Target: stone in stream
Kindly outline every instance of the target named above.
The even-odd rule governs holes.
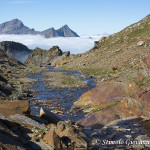
[[[40,112],[40,117],[45,119],[50,123],[52,123],[57,124],[60,120],[61,122],[61,119],[53,113],[49,111],[48,110],[41,107]]]

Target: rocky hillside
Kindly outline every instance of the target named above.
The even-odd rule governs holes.
[[[37,67],[36,68],[31,65],[30,66],[26,66],[22,63],[19,61],[18,61],[12,57],[8,56],[4,51],[0,49],[0,100],[26,100],[30,98],[32,94],[32,93],[29,88],[30,88],[30,83],[35,81],[26,77],[27,74],[33,72],[39,72],[43,70],[42,66],[41,68]]]
[[[23,24],[23,22],[17,19],[13,19],[13,20],[0,24],[0,34],[18,34],[16,35],[21,34],[21,35],[28,34],[34,34],[32,35],[38,34],[42,35],[47,38],[56,37],[80,37],[66,25],[65,25],[59,29],[57,30],[53,29],[55,28],[50,28],[46,30],[39,32],[41,31],[36,31],[33,29],[31,29]]]
[[[24,62],[27,58],[31,52],[30,48],[29,50],[28,47],[20,43],[15,42],[11,41],[2,41],[4,42],[0,42],[0,49],[5,52],[5,53],[11,57],[15,58],[16,59],[21,62]]]
[[[79,109],[87,113],[87,117],[79,121],[82,125],[87,126],[99,126],[104,125],[112,121],[117,119],[121,119],[132,116],[141,116],[150,117],[149,110],[150,101],[150,58],[150,14],[143,19],[137,23],[133,24],[121,31],[108,37],[102,37],[100,40],[95,42],[95,47],[83,54],[77,55],[73,55],[66,59],[66,63],[59,67],[65,69],[78,70],[96,77],[96,81],[98,87],[82,95],[78,101],[74,105],[73,110]]]
[[[26,59],[25,64],[34,64],[36,66],[41,66],[50,65],[55,66],[60,63],[63,63],[63,58],[68,57],[70,54],[70,52],[64,52],[64,53],[60,50],[58,46],[53,46],[50,50],[46,51],[48,50],[42,50],[44,49],[37,48],[34,50],[32,52],[29,56],[27,60]]]
[[[66,60],[66,64],[60,67],[74,70],[78,70],[85,73],[95,76],[100,77],[99,79],[104,78],[103,81],[108,79],[115,78],[120,81],[129,80],[134,81],[132,82],[137,82],[136,79],[139,76],[143,76],[143,84],[147,85],[147,82],[149,74],[149,59],[148,59],[150,55],[150,15],[149,15],[140,21],[130,26],[119,32],[108,37],[103,37],[98,41],[95,42],[95,47],[85,53],[71,56]]]
[[[150,31],[150,15],[149,15],[137,23],[131,25],[123,30],[119,32],[108,37],[104,37],[100,39],[101,40],[95,42],[95,47],[85,53],[81,55],[77,55],[68,59],[68,63],[64,68],[66,67],[72,69],[80,70],[88,73],[94,75],[99,75],[107,73],[111,73],[111,71],[116,70],[114,71],[119,71],[122,69],[126,69],[135,65],[140,64],[140,63],[145,57],[149,55],[149,51]]]
[[[6,53],[1,50],[0,51],[0,99],[12,99],[10,100],[23,99],[27,97],[25,96],[29,96],[28,90],[25,87],[25,85],[22,81],[22,85],[21,83],[20,85],[21,81],[19,78],[21,74],[22,70],[26,69],[25,68],[25,66],[21,63],[13,58],[8,56]]]

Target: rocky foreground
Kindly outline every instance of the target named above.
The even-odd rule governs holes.
[[[69,120],[67,121],[63,121],[49,111],[43,110],[41,108],[41,113],[40,118],[38,117],[30,116],[29,113],[28,107],[22,107],[27,105],[27,101],[19,103],[16,101],[14,102],[7,102],[7,104],[2,102],[3,106],[11,106],[9,109],[9,113],[2,111],[6,116],[0,113],[0,129],[1,133],[0,140],[0,144],[1,148],[6,149],[11,149],[15,150],[24,149],[42,149],[40,150],[69,149],[83,150],[90,149],[112,149],[116,148],[121,149],[149,149],[150,147],[149,142],[150,138],[149,131],[150,119],[141,117],[132,117],[121,120],[117,120],[105,126],[99,130],[98,129],[92,130],[87,128],[87,129],[80,125],[76,123]]]
[[[1,100],[0,111],[0,129],[1,133],[0,140],[0,147],[3,149],[12,149],[16,150],[21,149],[58,149],[77,148],[84,147],[82,148],[87,148],[87,137],[82,132],[82,127],[77,125],[77,124],[70,121],[62,121],[55,115],[49,111],[45,113],[43,109],[39,117],[36,117],[30,114],[30,107],[29,100],[32,96],[34,92],[29,89],[31,87],[30,83],[36,82],[35,81],[26,77],[26,73],[40,72],[46,69],[41,67],[39,68],[31,65],[28,67],[11,57],[7,55],[4,51],[0,50],[1,71],[0,78],[0,96]]]

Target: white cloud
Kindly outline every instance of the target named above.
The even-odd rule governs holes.
[[[83,53],[84,52],[90,49],[94,46],[94,41],[98,40],[100,37],[91,38],[85,37],[70,37],[72,38],[66,37],[65,38],[63,37],[53,38],[47,39],[39,35],[0,35],[0,41],[12,41],[19,42],[27,46],[28,48],[33,49],[37,47],[39,47],[43,49],[47,49],[47,50],[54,46],[58,45],[62,51],[69,51],[73,54]]]
[[[34,1],[30,0],[32,1],[27,0],[23,0],[25,1],[21,0],[20,1],[19,0],[15,1],[9,2],[9,4],[28,4],[35,3],[35,1]]]

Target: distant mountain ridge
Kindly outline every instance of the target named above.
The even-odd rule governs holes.
[[[58,37],[79,37],[79,35],[75,32],[71,30],[68,26],[69,25],[64,25],[64,26],[57,30],[53,29],[55,28],[50,28],[46,30],[39,32],[41,31],[36,31],[33,29],[31,29],[23,24],[23,22],[17,19],[13,19],[13,20],[5,22],[5,23],[0,24],[0,34],[30,34],[35,35],[39,34],[47,38]]]

